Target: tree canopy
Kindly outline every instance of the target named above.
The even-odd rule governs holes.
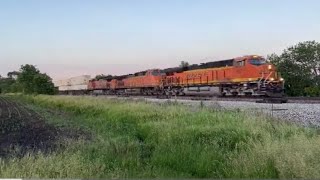
[[[18,76],[19,74],[19,72],[17,71],[11,71],[13,72],[8,72],[7,75],[8,78],[14,78]]]
[[[2,78],[0,81],[0,86],[1,92],[21,92],[27,94],[53,94],[54,92],[54,84],[52,83],[52,79],[46,74],[45,73],[41,73],[36,67],[32,65],[26,64],[27,65],[22,65],[19,71],[14,71],[7,74],[8,78]]]
[[[297,44],[286,49],[280,55],[274,54],[269,55],[268,58],[271,62],[271,63],[275,64],[285,80],[286,94],[293,96],[305,96],[303,95],[312,96],[320,96],[320,43],[313,41],[306,41]]]

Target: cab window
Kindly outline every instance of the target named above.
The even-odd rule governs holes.
[[[156,76],[159,74],[158,71],[153,71],[152,70],[151,75]]]
[[[263,59],[251,59],[249,60],[250,64],[258,66],[266,63],[267,62]]]
[[[151,74],[149,75],[154,76],[158,76],[165,75],[165,73],[161,73],[161,71],[153,71],[149,73]]]

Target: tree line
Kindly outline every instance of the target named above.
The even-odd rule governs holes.
[[[273,54],[269,55],[267,59],[272,63],[276,65],[277,69],[285,80],[285,90],[287,95],[292,96],[320,96],[320,43],[313,41],[305,41],[289,47],[280,54]]]
[[[277,69],[285,80],[285,90],[287,95],[292,96],[320,96],[320,43],[313,41],[305,41],[289,47],[280,54],[272,54],[267,57],[268,61],[276,65]],[[6,78],[0,76],[0,92],[6,93],[11,92],[15,93],[19,92],[27,94],[54,94],[56,91],[52,82],[52,79],[46,74],[41,72],[33,65],[26,64],[21,66],[21,68],[17,71],[9,72]],[[110,75],[105,75],[101,74],[96,77],[98,79],[113,77]],[[179,67],[184,67],[189,65],[187,61],[182,61]]]
[[[51,77],[49,77],[46,73],[42,73],[33,65],[25,64],[27,65],[22,65],[19,70],[20,71],[15,71],[7,73],[7,77],[1,77],[0,75],[0,93],[14,93],[35,94],[53,94],[56,92]]]

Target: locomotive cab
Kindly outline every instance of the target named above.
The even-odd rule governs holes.
[[[277,70],[275,66],[275,65],[272,64],[267,62],[263,57],[257,56],[252,56],[252,58],[250,58],[247,60],[251,66],[255,66],[258,70],[261,75],[261,79],[263,79],[267,81],[274,82],[282,82],[283,80],[283,79],[280,74]]]
[[[272,64],[267,62],[266,59],[261,56],[251,55],[253,56],[246,56],[238,58],[235,58],[234,62],[234,66],[238,68],[242,68],[246,69],[247,72],[244,73],[250,73],[250,77],[255,76],[260,79],[262,79],[268,81],[283,81],[283,78],[281,78],[281,75],[277,72],[276,67]]]
[[[259,92],[269,95],[268,93],[273,92],[278,94],[282,94],[284,87],[284,80],[278,72],[276,68],[273,64],[267,62],[266,59],[260,56],[253,55],[251,56],[247,56],[240,58],[236,58],[235,61],[235,66],[238,67],[244,66],[245,70],[247,71],[243,73],[247,73],[251,77],[256,77],[257,86]]]

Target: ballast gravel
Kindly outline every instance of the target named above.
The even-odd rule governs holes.
[[[211,108],[233,110],[237,110],[249,112],[261,112],[273,117],[305,126],[320,127],[320,104],[308,104],[304,103],[304,104],[295,103],[273,104],[261,103],[241,101],[217,101],[213,100],[207,101],[192,100],[170,99],[171,100],[165,99],[157,99],[145,98],[144,100],[148,102],[161,103],[168,103],[176,102],[178,103],[196,107],[199,106],[203,106]],[[133,97],[129,99],[134,99]]]

